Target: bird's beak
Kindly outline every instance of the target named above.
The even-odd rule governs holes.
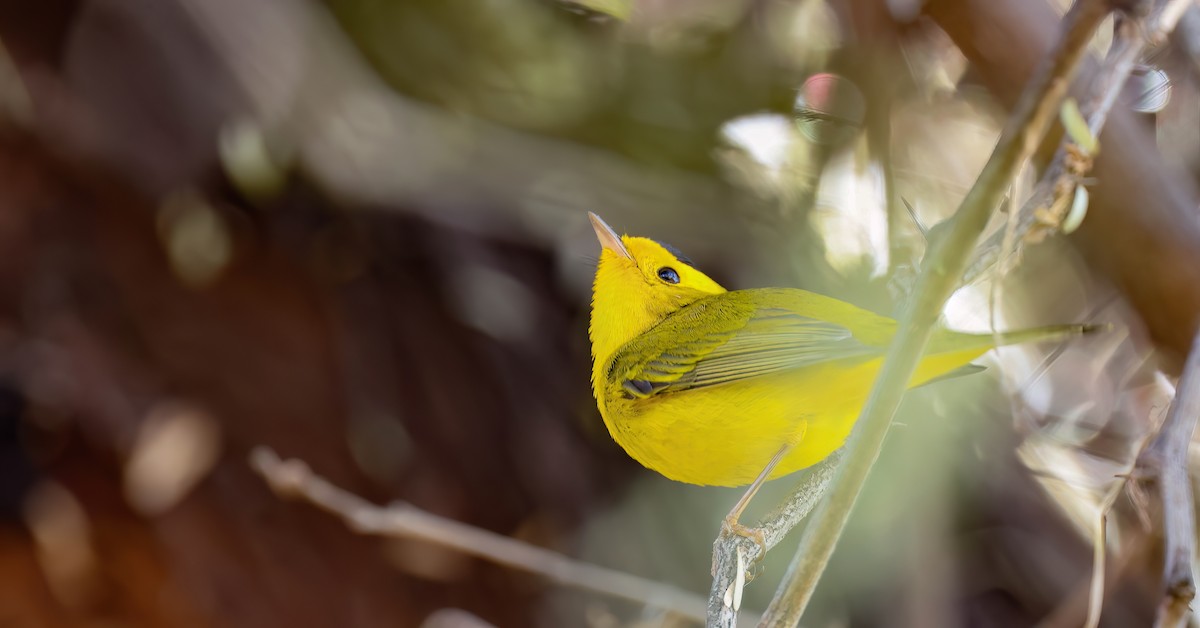
[[[613,229],[594,213],[588,211],[588,215],[597,237],[603,248],[611,250],[618,255],[631,260],[633,259],[620,238]]]

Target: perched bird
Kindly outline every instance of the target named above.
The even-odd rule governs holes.
[[[619,236],[595,214],[588,213],[602,248],[595,276],[590,327],[593,360],[592,387],[602,418],[615,441],[638,462],[673,480],[699,485],[752,486],[730,515],[732,523],[761,482],[795,472],[823,460],[844,443],[862,409],[898,324],[893,320],[833,298],[798,289],[772,288],[726,291],[672,247],[644,237]],[[1066,325],[997,334],[970,334],[941,329],[935,332],[909,386],[914,386],[957,372],[994,346],[1079,334],[1091,328],[1083,325]]]

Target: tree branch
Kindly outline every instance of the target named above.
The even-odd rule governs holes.
[[[851,510],[880,451],[894,415],[946,300],[958,285],[972,249],[1021,164],[1031,156],[1048,129],[1078,65],[1095,30],[1110,11],[1109,3],[1099,0],[1079,0],[1064,17],[1059,46],[1026,89],[985,168],[942,235],[937,238],[923,267],[912,301],[908,304],[875,386],[847,446],[847,460],[801,542],[788,573],[760,625],[765,626],[796,626],[840,537]]]
[[[1184,10],[1176,29],[1172,33],[1172,39],[1184,53],[1189,63],[1190,68],[1195,78],[1200,79],[1200,4],[1194,4]]]
[[[724,528],[714,543],[713,556],[713,580],[708,603],[707,625],[711,627],[730,628],[736,625],[741,596],[741,588],[752,579],[746,569],[757,563],[808,515],[824,494],[843,455],[839,450],[808,471],[789,497],[775,510],[762,520],[755,528],[763,533],[763,545],[745,537],[730,533]]]
[[[275,452],[260,446],[251,453],[251,465],[280,496],[299,498],[341,518],[352,529],[360,533],[417,540],[442,546],[503,565],[537,574],[562,585],[593,591],[658,608],[699,621],[704,619],[705,600],[699,596],[658,582],[575,560],[555,552],[521,542],[512,538],[429,513],[402,501],[381,507],[332,484],[312,471],[302,460],[281,460]]]
[[[1200,336],[1196,336],[1168,414],[1159,432],[1137,461],[1138,475],[1161,506],[1164,538],[1163,599],[1159,607],[1155,627],[1186,626],[1191,613],[1190,604],[1197,592],[1192,570],[1195,551],[1196,526],[1187,461],[1188,448],[1200,416]]]
[[[1086,97],[1080,107],[1093,137],[1099,137],[1117,100],[1138,60],[1150,45],[1158,45],[1173,29],[1192,0],[1160,0],[1145,16],[1127,17],[1119,22],[1109,52],[1099,72],[1092,80]],[[1039,242],[1060,227],[1073,193],[1092,167],[1092,155],[1080,155],[1069,136],[1064,137],[1050,165],[1020,210],[1016,238],[1012,241],[1018,248],[1022,242]],[[1003,232],[992,235],[979,250],[967,271],[964,282],[969,283],[980,277],[1002,257],[1009,257],[1018,253],[1005,247]]]

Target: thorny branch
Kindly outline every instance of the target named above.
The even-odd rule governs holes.
[[[705,600],[699,596],[658,582],[575,560],[555,552],[521,542],[512,538],[429,513],[407,503],[400,502],[379,506],[334,485],[315,473],[301,460],[281,460],[274,451],[260,446],[251,453],[251,465],[280,496],[300,498],[339,517],[352,529],[360,533],[417,540],[435,544],[510,567],[531,572],[563,585],[597,592],[636,602],[699,621],[704,619]]]
[[[1087,98],[1080,104],[1080,110],[1088,123],[1088,129],[1093,137],[1099,137],[1117,100],[1136,64],[1148,47],[1161,43],[1174,28],[1193,0],[1158,0],[1144,17],[1119,16],[1109,52],[1099,71],[1090,83]],[[1021,242],[1039,242],[1059,228],[1065,216],[1074,192],[1091,169],[1094,156],[1085,154],[1065,135],[1050,165],[1030,196],[1020,208],[1014,245],[1019,247]],[[1007,258],[1018,252],[1007,248],[1003,233],[996,233],[981,246],[965,275],[964,282],[969,283],[979,278],[1002,257]]]
[[[1137,461],[1137,477],[1160,507],[1164,538],[1163,599],[1158,610],[1155,627],[1186,626],[1191,613],[1190,604],[1197,592],[1192,569],[1195,551],[1196,528],[1191,488],[1187,465],[1188,449],[1200,415],[1200,336],[1196,336],[1165,421],[1154,439]]]
[[[713,580],[708,603],[708,626],[730,628],[736,625],[743,586],[751,579],[746,571],[760,560],[806,517],[824,494],[842,457],[840,449],[809,471],[785,501],[755,527],[763,533],[763,547],[753,540],[723,530],[714,543],[713,558]]]
[[[836,545],[855,502],[879,454],[892,419],[946,300],[957,286],[974,246],[1021,164],[1030,157],[1046,133],[1093,33],[1110,11],[1109,3],[1098,0],[1079,0],[1064,17],[1061,36],[1055,52],[1027,87],[985,168],[942,235],[933,244],[913,296],[906,309],[875,386],[847,446],[847,460],[805,534],[788,573],[762,621],[762,626],[796,626]]]

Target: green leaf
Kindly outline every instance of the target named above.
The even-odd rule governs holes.
[[[1060,119],[1069,136],[1087,155],[1094,155],[1097,148],[1097,140],[1090,130],[1089,126],[1079,109],[1077,102],[1072,98],[1067,98],[1063,103],[1060,109]]]

